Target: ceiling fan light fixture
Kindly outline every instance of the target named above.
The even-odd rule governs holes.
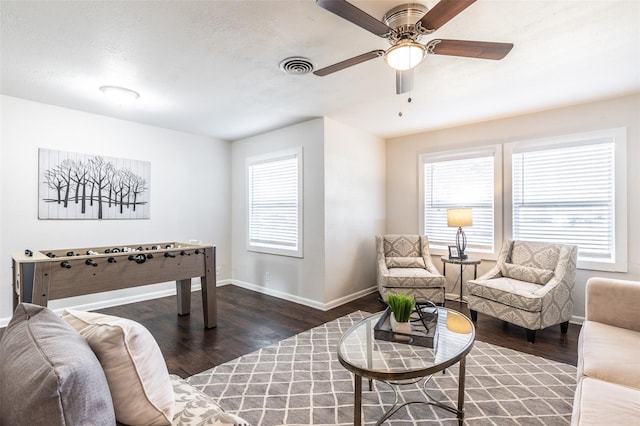
[[[105,97],[110,101],[118,105],[127,105],[131,104],[137,100],[140,96],[137,92],[123,87],[117,86],[101,86],[100,89]]]
[[[385,60],[390,67],[396,70],[403,71],[413,68],[419,64],[423,59],[425,55],[425,49],[423,45],[411,40],[405,40],[388,49],[385,54]]]

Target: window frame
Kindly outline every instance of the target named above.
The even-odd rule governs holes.
[[[627,166],[626,162],[627,140],[627,127],[621,127],[587,132],[543,138],[517,141],[505,144],[504,163],[504,197],[505,209],[504,232],[507,239],[511,239],[513,234],[513,155],[517,153],[546,150],[597,143],[596,141],[608,140],[614,143],[614,243],[613,262],[582,260],[578,251],[578,258],[577,265],[578,269],[618,272],[628,272],[627,249]]]
[[[503,221],[502,180],[502,174],[503,152],[501,144],[492,144],[484,146],[463,148],[453,150],[421,152],[418,156],[418,200],[419,206],[418,225],[421,234],[425,231],[425,207],[424,168],[426,163],[431,163],[448,161],[492,155],[494,156],[493,208],[494,212],[493,235],[493,246],[491,250],[480,250],[474,247],[472,242],[469,242],[465,254],[475,254],[486,260],[495,260],[502,244],[503,236],[502,225]],[[448,245],[455,244],[455,231],[452,227],[452,242],[443,244],[430,241],[430,251],[432,255],[448,255]]]
[[[301,146],[291,149],[287,149],[256,156],[246,158],[245,171],[246,176],[245,183],[246,201],[245,230],[246,250],[253,252],[285,256],[292,257],[303,258],[303,228],[303,209],[304,205],[303,188],[303,149]],[[296,158],[297,164],[297,243],[295,248],[282,245],[260,244],[251,241],[250,225],[251,219],[252,194],[251,193],[251,174],[250,169],[252,165],[279,161],[292,158]]]

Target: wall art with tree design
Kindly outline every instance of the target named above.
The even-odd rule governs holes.
[[[39,148],[39,202],[38,219],[150,219],[150,162],[61,151]]]

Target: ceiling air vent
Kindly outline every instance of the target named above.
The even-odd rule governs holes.
[[[291,74],[300,75],[309,73],[313,71],[313,65],[309,59],[302,57],[290,57],[285,59],[280,62],[280,68],[283,72],[287,74]]]

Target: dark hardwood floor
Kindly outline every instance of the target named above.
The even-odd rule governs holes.
[[[237,287],[232,285],[217,288],[218,300],[218,327],[213,329],[204,329],[200,292],[193,292],[191,314],[184,316],[176,315],[176,296],[169,297],[104,309],[99,312],[133,319],[141,323],[150,330],[157,341],[165,357],[169,371],[182,377],[187,377],[223,363],[357,310],[361,310],[373,313],[381,310],[385,307],[378,301],[377,292],[328,311],[322,311]],[[580,326],[571,324],[567,335],[562,335],[558,326],[537,332],[535,345],[527,343],[525,329],[479,314],[476,326],[476,339],[482,341],[574,365],[577,363],[577,343]],[[446,306],[469,315],[466,304],[447,300]]]

